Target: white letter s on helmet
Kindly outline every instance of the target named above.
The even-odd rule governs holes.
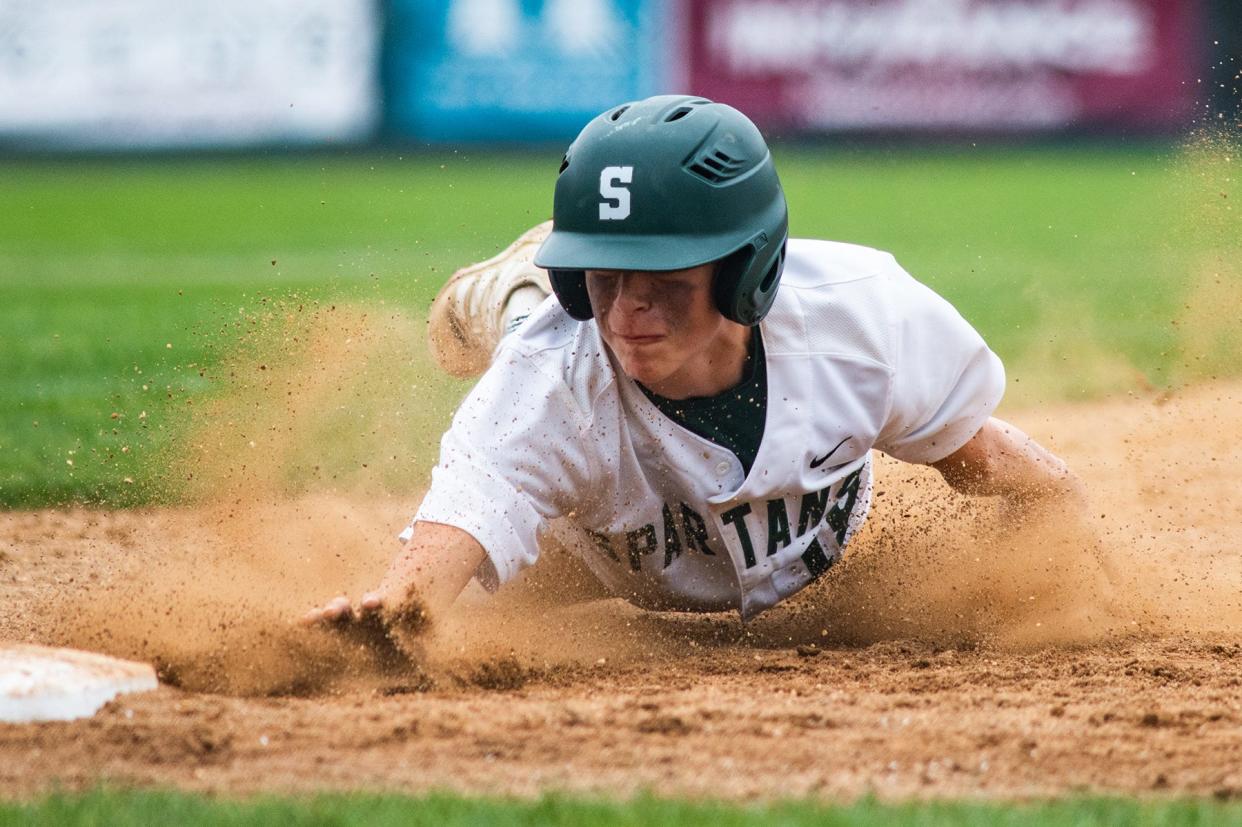
[[[600,195],[604,200],[599,205],[599,220],[619,220],[627,218],[630,214],[630,190],[616,185],[632,183],[633,166],[607,166],[600,173]]]

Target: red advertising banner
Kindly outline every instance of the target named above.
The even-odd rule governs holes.
[[[1201,9],[1195,0],[684,0],[688,90],[738,107],[764,126],[819,131],[916,129],[929,130],[1053,130],[1071,127],[1104,127],[1159,131],[1184,126],[1207,91],[1201,82],[1204,48]]]

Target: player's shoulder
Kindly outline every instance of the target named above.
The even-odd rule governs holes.
[[[900,291],[902,281],[909,278],[890,253],[861,245],[810,239],[789,239],[786,266],[768,327],[787,348],[810,353],[831,354],[887,364],[891,357],[894,333],[894,291]]]
[[[517,331],[505,338],[492,366],[508,372],[510,382],[527,392],[542,388],[568,391],[582,411],[589,414],[595,401],[614,381],[612,366],[593,325],[580,323],[568,315],[554,297],[548,297]]]
[[[788,242],[785,268],[781,284],[796,289],[812,289],[858,282],[876,282],[900,269],[891,253],[861,245],[828,240],[792,238]]]

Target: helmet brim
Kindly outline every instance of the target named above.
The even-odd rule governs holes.
[[[592,233],[578,233],[554,229],[535,254],[534,263],[543,269],[580,270],[669,271],[686,269],[720,259],[734,252],[750,240],[730,234],[713,238],[660,235],[621,235],[609,236]]]

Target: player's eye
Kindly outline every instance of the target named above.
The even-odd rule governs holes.
[[[682,303],[694,294],[698,287],[693,281],[676,278],[662,278],[659,283],[657,294],[666,304],[672,302]]]
[[[589,294],[595,296],[597,301],[602,300],[611,301],[617,292],[619,280],[617,273],[604,271],[586,271],[586,284]]]

